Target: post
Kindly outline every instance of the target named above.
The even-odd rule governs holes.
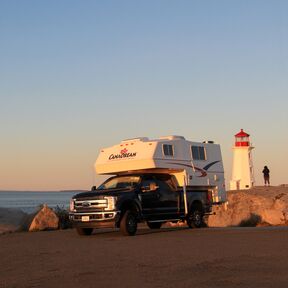
[[[185,216],[189,215],[188,214],[188,210],[187,199],[186,182],[186,178],[184,174],[184,179],[183,192],[184,200],[183,198],[184,202],[184,206]]]

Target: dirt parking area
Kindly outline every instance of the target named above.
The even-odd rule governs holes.
[[[154,231],[142,227],[134,237],[125,237],[115,230],[97,231],[91,236],[87,237],[77,235],[75,229],[49,232],[19,233],[0,235],[0,287],[118,287],[232,287],[268,287],[281,288],[288,287],[287,261],[288,255],[288,227],[226,228],[209,228],[192,230],[185,228],[165,228]]]

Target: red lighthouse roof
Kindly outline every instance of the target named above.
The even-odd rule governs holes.
[[[234,136],[237,137],[248,137],[251,136],[242,130],[244,129],[241,129],[241,131]]]
[[[249,136],[251,136],[242,130],[244,129],[241,129],[241,131],[235,135],[235,146],[238,147],[249,147],[250,145],[249,140]]]

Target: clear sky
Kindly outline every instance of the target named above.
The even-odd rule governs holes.
[[[155,138],[165,135],[182,135],[193,141],[213,140],[221,145],[227,181],[231,180],[232,148],[235,134],[242,128],[252,136],[256,184],[263,185],[261,170],[265,164],[270,168],[272,186],[288,182],[288,23],[288,0],[248,0],[162,1],[158,0],[136,1],[71,1],[32,1],[0,0],[0,189],[25,190],[89,189],[95,180],[93,166],[100,148],[116,144],[123,139],[144,136]]]

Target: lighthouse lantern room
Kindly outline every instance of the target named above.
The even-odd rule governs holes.
[[[251,144],[249,137],[251,136],[241,129],[241,131],[235,135],[235,143],[233,149],[233,159],[232,174],[232,178],[230,181],[230,190],[249,189],[254,186],[254,176],[252,156],[251,152],[253,148]]]

